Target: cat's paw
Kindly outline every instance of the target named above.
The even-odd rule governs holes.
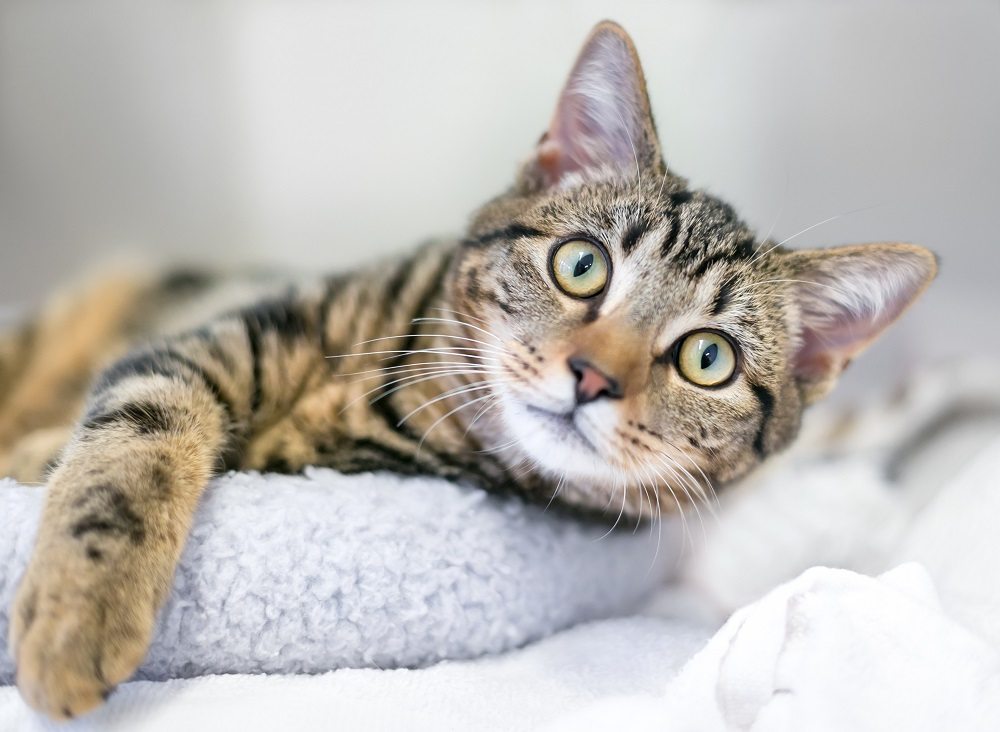
[[[121,582],[88,582],[78,574],[53,568],[60,564],[35,562],[25,575],[12,608],[9,646],[17,668],[17,685],[25,701],[35,709],[55,719],[69,719],[90,711],[104,702],[117,684],[131,676],[144,657],[152,632],[155,615],[152,610],[130,599],[128,586]]]

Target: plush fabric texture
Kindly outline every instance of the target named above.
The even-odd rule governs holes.
[[[575,731],[583,729],[674,730],[685,732],[836,730],[992,730],[1000,728],[1000,655],[994,642],[1000,590],[992,579],[1000,569],[1000,545],[994,519],[1000,498],[995,478],[1000,468],[1000,436],[904,525],[889,551],[893,562],[917,559],[875,578],[844,569],[812,568],[734,613],[716,634],[690,617],[698,614],[676,594],[702,590],[690,579],[666,588],[660,601],[666,617],[642,615],[583,624],[510,653],[413,670],[350,669],[312,676],[234,675],[123,684],[105,708],[58,727],[31,712],[12,687],[0,688],[0,730],[154,731],[238,729],[253,732],[278,729],[479,730],[539,729]],[[824,460],[772,475],[773,491],[805,492],[818,505],[835,506],[828,479],[844,472],[844,461]],[[858,481],[857,494],[900,490],[897,484]],[[791,544],[794,534],[778,534],[785,553],[810,552],[812,544]],[[972,561],[975,573],[954,571]],[[753,573],[756,559],[750,556],[745,567]],[[772,499],[762,499],[765,514]],[[782,518],[793,523],[797,513]]]
[[[673,675],[706,640],[709,631],[682,623],[653,618],[634,617],[586,623],[506,654],[465,661],[453,661],[418,670],[345,669],[320,675],[224,675],[156,682],[140,681],[121,684],[108,705],[69,723],[55,724],[30,711],[13,687],[0,687],[0,730],[24,732],[210,732],[237,730],[241,732],[301,732],[395,730],[403,732],[432,731],[531,730],[558,720],[575,710],[590,708],[594,700],[610,694],[657,699]],[[628,729],[614,723],[600,728],[584,722],[574,730]]]
[[[401,478],[386,474],[347,476],[318,468],[298,477],[235,472],[216,480],[206,494],[176,576],[173,593],[160,616],[157,633],[137,678],[156,680],[224,673],[314,673],[347,667],[393,668],[422,666],[444,659],[464,659],[508,650],[580,622],[629,613],[660,583],[674,562],[669,551],[656,552],[657,531],[619,531],[606,535],[607,527],[574,520],[512,498],[501,498],[438,480]],[[0,536],[0,636],[6,638],[10,605],[16,583],[27,562],[43,498],[43,490],[0,482],[0,512],[5,527]],[[0,684],[12,682],[13,666],[5,645],[0,655]]]
[[[1000,483],[1000,412],[984,421],[978,411],[919,447],[900,472],[885,469],[893,447],[921,434],[954,404],[1000,404],[993,383],[985,390],[980,376],[964,381],[950,368],[944,381],[924,379],[901,406],[875,409],[854,428],[856,443],[814,450],[805,435],[798,448],[700,520],[689,515],[687,540],[681,524],[664,525],[664,539],[696,543],[690,553],[678,559],[675,546],[664,545],[654,571],[646,575],[656,540],[627,532],[596,541],[599,530],[572,526],[550,513],[448,486],[373,475],[347,479],[312,472],[295,489],[324,492],[323,483],[354,488],[343,516],[364,527],[372,543],[337,565],[356,578],[364,561],[375,578],[397,571],[398,554],[383,545],[429,552],[436,526],[451,531],[462,518],[495,533],[456,543],[523,557],[537,550],[544,556],[529,568],[515,562],[508,569],[535,573],[523,582],[545,589],[534,598],[515,595],[537,613],[534,601],[550,606],[557,589],[543,584],[549,576],[586,598],[622,590],[608,583],[626,577],[637,583],[676,567],[675,579],[632,616],[583,624],[513,651],[414,670],[349,669],[307,676],[239,674],[123,684],[105,707],[68,724],[56,725],[31,712],[13,687],[0,687],[0,729],[89,732],[311,729],[644,730],[712,731],[885,730],[1000,730],[1000,585],[991,579],[1000,574]],[[200,571],[214,579],[226,563],[245,571],[239,554],[264,534],[273,553],[304,554],[296,521],[325,526],[313,511],[287,516],[295,502],[275,498],[270,514],[261,509],[259,490],[281,491],[270,479],[231,475],[207,496],[198,529],[215,520],[232,531]],[[0,602],[8,602],[10,585],[28,551],[40,496],[35,489],[0,486],[0,510],[12,509],[0,546]],[[414,488],[406,513],[420,527],[373,528],[374,493]],[[195,609],[205,604],[196,594],[201,536],[186,557],[168,618],[180,601]],[[423,559],[464,585],[464,573],[481,563],[449,553]],[[497,600],[476,622],[510,623],[514,607]],[[440,622],[403,615],[397,603],[388,622],[424,630]],[[258,525],[213,516],[255,503]],[[300,569],[296,565],[271,585],[290,586]],[[338,534],[355,545],[363,530],[349,526]],[[233,594],[245,594],[253,579],[232,579]],[[306,593],[287,601],[303,609],[316,604]],[[265,551],[251,548],[259,565],[272,561]],[[214,612],[224,617],[241,609],[237,604]],[[211,637],[188,641],[215,649]],[[435,612],[452,613],[452,605],[437,605]],[[351,642],[365,646],[367,630]],[[250,642],[229,637],[230,648]],[[803,567],[832,563],[844,568]],[[258,626],[247,637],[263,637]]]

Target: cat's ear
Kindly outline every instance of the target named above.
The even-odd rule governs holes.
[[[811,403],[825,395],[832,387],[842,370],[913,302],[929,284],[937,273],[937,260],[930,251],[916,245],[889,243],[837,247],[832,249],[789,252],[785,255],[791,274],[791,284],[800,314],[799,340],[793,357],[794,372],[803,386],[806,401]]]
[[[663,172],[662,156],[653,121],[642,69],[633,41],[621,27],[609,20],[596,26],[585,43],[561,93],[553,119],[524,171],[538,186],[555,186],[575,172],[585,177],[610,174],[636,175],[636,169]]]

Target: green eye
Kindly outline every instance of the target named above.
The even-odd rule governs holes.
[[[551,263],[552,275],[557,285],[564,293],[577,298],[588,298],[600,293],[606,285],[609,277],[608,263],[602,250],[595,244],[586,240],[579,239],[568,241],[558,246],[552,254]]]
[[[736,368],[736,356],[735,351],[729,340],[720,333],[706,330],[692,333],[682,338],[677,353],[677,368],[688,381],[700,386],[716,386],[730,379]]]

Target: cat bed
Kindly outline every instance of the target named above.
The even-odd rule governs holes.
[[[409,670],[348,669],[317,675],[228,675],[123,684],[105,707],[58,728],[110,732],[237,729],[252,732],[280,729],[491,730],[528,729],[562,730],[603,729],[709,731],[885,730],[1000,729],[1000,657],[998,653],[1000,592],[992,579],[1000,568],[1000,541],[994,528],[1000,497],[994,477],[1000,469],[1000,435],[961,474],[950,479],[934,499],[915,515],[896,515],[907,526],[888,551],[887,565],[904,564],[876,578],[841,569],[813,568],[733,614],[718,632],[680,617],[683,606],[675,597],[667,617],[634,616],[583,624],[509,653]],[[843,460],[820,460],[776,473],[768,482],[777,490],[808,494],[817,503],[828,501],[828,478],[843,473]],[[55,727],[29,710],[12,687],[0,687],[0,730],[48,731]],[[757,533],[757,542],[770,543],[775,555],[808,553],[811,549]],[[850,488],[862,501],[866,492],[898,491],[898,485],[860,482]]]
[[[302,477],[235,472],[216,479],[205,494],[147,657],[136,678],[154,680],[232,673],[314,673],[347,667],[395,668],[423,666],[444,659],[464,659],[508,650],[580,622],[630,613],[664,580],[671,552],[657,550],[658,532],[645,527],[634,533],[560,516],[557,512],[434,479],[402,478],[387,474],[344,476],[330,470],[310,469]],[[43,489],[20,486],[9,480],[0,482],[0,637],[6,638],[11,600],[30,553],[44,495]],[[12,683],[13,664],[4,644],[0,656],[0,684]]]
[[[943,379],[918,382],[902,405],[878,406],[852,430],[865,449],[849,444],[832,452],[822,441],[818,452],[802,442],[744,489],[737,489],[702,523],[689,515],[689,538],[702,539],[685,558],[665,544],[648,574],[656,538],[620,532],[599,541],[598,530],[573,524],[540,510],[435,482],[360,475],[354,479],[315,471],[302,479],[235,475],[220,479],[206,497],[151,659],[209,611],[227,617],[264,599],[245,588],[272,575],[270,561],[285,574],[269,581],[277,598],[291,594],[299,566],[319,566],[303,548],[309,543],[324,557],[332,539],[312,540],[309,531],[337,536],[356,552],[341,553],[327,566],[352,579],[341,582],[376,590],[387,585],[394,597],[415,595],[398,581],[397,565],[449,573],[451,583],[428,576],[417,579],[436,597],[471,594],[452,585],[470,583],[467,568],[495,579],[518,611],[493,594],[468,612],[479,612],[479,622],[509,622],[537,610],[558,612],[557,587],[564,597],[604,602],[628,579],[632,587],[655,584],[654,576],[677,568],[654,602],[625,617],[581,624],[507,653],[415,669],[375,669],[374,663],[364,664],[365,644],[375,635],[362,616],[360,630],[344,649],[362,655],[362,664],[373,667],[314,674],[231,674],[123,683],[104,708],[59,727],[60,730],[147,731],[239,729],[1000,730],[1000,423],[972,420],[949,436],[911,442],[958,403],[997,403],[995,384],[984,390],[980,364],[965,381],[951,367]],[[11,578],[17,576],[30,546],[41,494],[0,482],[5,532],[0,538],[0,610],[7,611]],[[29,709],[12,686],[0,687],[0,730],[50,730],[56,727]],[[465,628],[452,614],[458,608],[442,603],[432,606],[445,619],[404,616],[398,604],[393,611],[402,634],[410,630],[427,635],[429,627]],[[887,469],[887,448],[908,442],[920,447],[897,478]],[[341,486],[354,493],[321,522],[313,509]],[[265,612],[232,633],[262,639],[273,620]],[[490,559],[503,549],[510,571],[527,572],[514,589]],[[436,554],[421,559],[358,543],[367,535],[375,545],[407,545],[406,553],[419,553],[432,545]],[[294,480],[295,490],[321,493],[298,509],[280,493]],[[359,617],[343,603],[339,613],[322,616],[309,632],[341,625],[337,618]],[[202,535],[213,523],[234,533],[213,549]],[[280,608],[315,607],[306,591],[281,603]],[[232,638],[199,640],[211,655],[223,640],[232,651],[240,641]],[[225,593],[258,599],[220,608],[218,597]],[[663,524],[664,538],[683,539],[682,524]],[[390,526],[376,524],[375,513],[386,512]],[[402,511],[421,524],[419,530],[403,521]],[[853,571],[805,566],[834,563]],[[214,579],[202,590],[200,573]],[[483,548],[483,564],[469,547]]]

